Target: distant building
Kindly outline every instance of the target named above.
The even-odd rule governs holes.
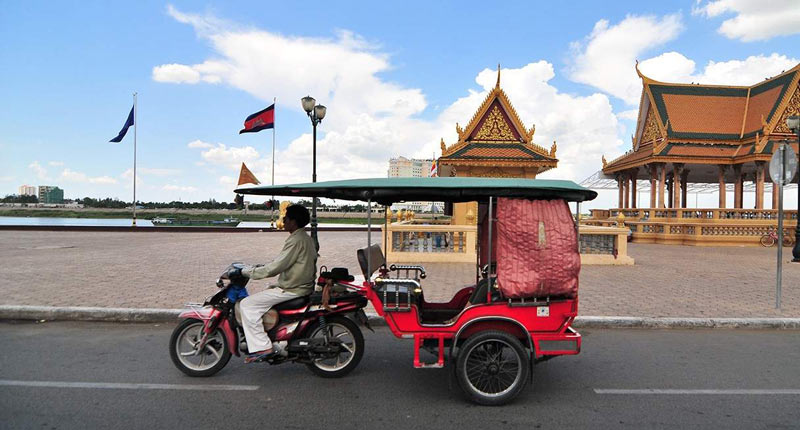
[[[38,197],[39,203],[50,204],[59,204],[63,203],[64,199],[64,194],[63,190],[56,186],[38,186]]]
[[[389,177],[429,177],[433,160],[429,159],[409,159],[401,156],[399,157],[390,159],[389,164]],[[440,214],[443,210],[444,206],[443,202],[433,202],[410,201],[406,202],[396,203],[391,206],[393,210],[405,209],[417,212],[430,212],[432,205],[435,205],[436,209]]]
[[[37,196],[37,187],[35,186],[25,185],[21,185],[18,190],[18,195],[21,196]]]
[[[389,168],[388,177],[428,177],[430,173],[431,167],[433,160],[427,159],[410,159],[400,156],[400,157],[389,159]]]

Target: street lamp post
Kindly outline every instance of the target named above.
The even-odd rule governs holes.
[[[316,105],[316,100],[310,96],[306,96],[301,99],[302,106],[305,111],[311,120],[313,132],[312,167],[312,182],[317,182],[316,167],[316,129],[318,124],[322,121],[326,114],[326,107],[322,105]],[[317,217],[316,213],[317,205],[317,198],[314,196],[312,203],[311,226],[311,235],[317,249],[319,251],[319,244],[317,234]]]
[[[800,262],[800,170],[797,175],[798,177],[798,200],[797,223],[795,231],[795,243],[792,251],[793,257],[792,262]],[[787,117],[787,127],[795,133],[798,139],[798,157],[800,160],[800,116],[795,115]]]

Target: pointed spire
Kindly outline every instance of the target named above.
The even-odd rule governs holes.
[[[500,88],[500,63],[498,63],[497,74],[497,79],[495,88]]]

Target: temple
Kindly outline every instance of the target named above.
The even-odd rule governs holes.
[[[533,142],[535,124],[528,130],[523,124],[505,92],[500,88],[500,69],[498,64],[497,83],[464,129],[456,123],[458,142],[447,146],[441,139],[442,156],[438,160],[439,176],[503,177],[526,178],[535,178],[538,173],[557,167],[556,150],[555,141],[549,151]]]
[[[768,164],[774,150],[781,141],[789,140],[796,152],[797,144],[786,124],[786,116],[797,115],[800,107],[800,95],[798,91],[799,65],[790,70],[751,86],[728,86],[662,83],[644,76],[636,65],[636,70],[642,81],[643,86],[636,132],[632,138],[632,148],[622,156],[607,163],[603,156],[602,173],[617,179],[619,195],[618,208],[634,208],[638,206],[636,185],[637,179],[650,179],[650,208],[687,208],[687,185],[691,183],[718,184],[719,208],[743,208],[744,182],[754,182],[755,197],[754,209],[764,209],[765,183],[768,179]],[[726,201],[728,184],[733,184],[733,202]],[[773,188],[771,209],[777,207],[777,194]]]
[[[557,167],[556,148],[555,140],[549,151],[533,142],[535,124],[528,129],[523,124],[505,92],[500,86],[500,66],[498,65],[496,85],[489,93],[464,129],[456,123],[458,141],[448,146],[442,138],[440,143],[442,154],[437,163],[439,176],[534,178],[540,173]],[[476,209],[475,204],[457,204],[453,209],[453,224],[473,224]]]

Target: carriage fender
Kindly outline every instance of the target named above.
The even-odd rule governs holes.
[[[492,316],[477,318],[466,323],[457,331],[453,339],[450,349],[450,355],[452,357],[459,339],[465,339],[476,333],[487,330],[493,330],[502,331],[514,336],[524,341],[529,350],[529,352],[533,354],[535,350],[531,336],[524,326],[520,322],[508,317]]]

